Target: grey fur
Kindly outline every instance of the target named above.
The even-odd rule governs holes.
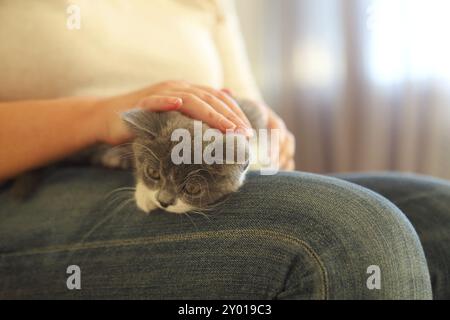
[[[124,114],[123,118],[130,128],[136,135],[132,148],[134,155],[136,180],[144,183],[149,190],[157,191],[156,200],[165,205],[172,205],[178,200],[201,211],[206,209],[222,200],[230,194],[237,191],[241,185],[248,163],[220,164],[193,164],[194,142],[194,121],[178,112],[165,112],[161,113],[147,112],[140,110],[134,110]],[[189,130],[192,139],[191,144],[192,164],[174,164],[171,158],[172,148],[180,142],[170,140],[173,131],[180,128]],[[202,191],[197,195],[190,195],[185,187],[195,185]],[[150,170],[159,172],[159,179],[154,179],[148,174]],[[230,136],[224,135],[224,159],[226,154],[225,145]],[[207,125],[203,124],[203,131],[210,129]],[[205,148],[209,142],[203,142],[202,147]],[[248,146],[246,157],[248,161]]]

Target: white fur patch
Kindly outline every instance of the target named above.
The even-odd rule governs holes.
[[[179,213],[179,214],[188,212],[194,209],[195,208],[191,206],[183,202],[184,201],[177,200],[175,204],[163,209],[169,212],[175,213]]]
[[[138,182],[136,186],[135,197],[137,207],[147,213],[148,213],[156,209],[157,207],[155,204],[156,192],[147,188],[143,182],[139,181]]]
[[[136,186],[135,197],[137,207],[147,213],[148,213],[158,208],[162,209],[169,212],[175,213],[179,213],[179,214],[188,212],[194,209],[193,207],[183,202],[184,201],[177,200],[175,204],[168,207],[164,208],[160,205],[156,198],[158,191],[156,190],[151,190],[145,186],[143,182],[139,181]]]

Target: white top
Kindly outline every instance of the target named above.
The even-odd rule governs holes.
[[[230,88],[237,96],[259,99],[260,95],[251,73],[232,0],[73,0],[69,1],[55,0],[36,1],[22,0],[1,0],[0,5],[0,101],[51,98],[67,96],[119,94],[165,80],[183,80],[219,88]],[[76,11],[72,11],[68,4],[76,4],[80,10],[80,29],[72,29],[67,26],[76,27],[77,17]]]

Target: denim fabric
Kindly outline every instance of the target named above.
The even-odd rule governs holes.
[[[66,168],[56,170],[47,176],[38,192],[27,203],[20,203],[10,198],[7,189],[0,191],[0,298],[49,298],[78,299],[82,298],[227,299],[430,299],[432,294],[428,267],[419,238],[405,214],[385,198],[363,187],[335,178],[299,173],[281,173],[275,176],[250,175],[245,186],[219,209],[205,216],[193,215],[189,217],[157,212],[145,215],[138,211],[133,202],[123,202],[130,197],[119,193],[113,200],[105,201],[104,196],[116,188],[133,185],[133,179],[130,173],[96,168]],[[424,241],[439,297],[448,297],[448,264],[450,259],[448,247],[449,187],[445,182],[424,179],[422,184],[434,192],[422,195],[423,202],[400,201],[399,205],[404,204]],[[68,290],[66,286],[66,267],[77,264],[81,269],[81,290]],[[367,267],[378,264],[381,270],[381,290],[369,290],[366,285]],[[401,182],[404,178],[394,176],[387,182],[391,185],[399,184],[398,197],[415,197],[414,184]],[[349,178],[369,183],[372,179]]]
[[[404,212],[415,228],[418,234],[425,252],[430,272],[434,299],[443,299],[450,300],[450,182],[425,176],[409,175],[400,175],[389,173],[377,173],[375,174],[352,174],[341,177],[347,180],[373,190],[387,198]]]

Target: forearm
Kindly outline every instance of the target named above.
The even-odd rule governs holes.
[[[96,114],[96,100],[89,98],[65,98],[52,100],[10,102],[0,103],[0,182],[20,173],[60,159],[93,144],[97,141],[100,122]]]

